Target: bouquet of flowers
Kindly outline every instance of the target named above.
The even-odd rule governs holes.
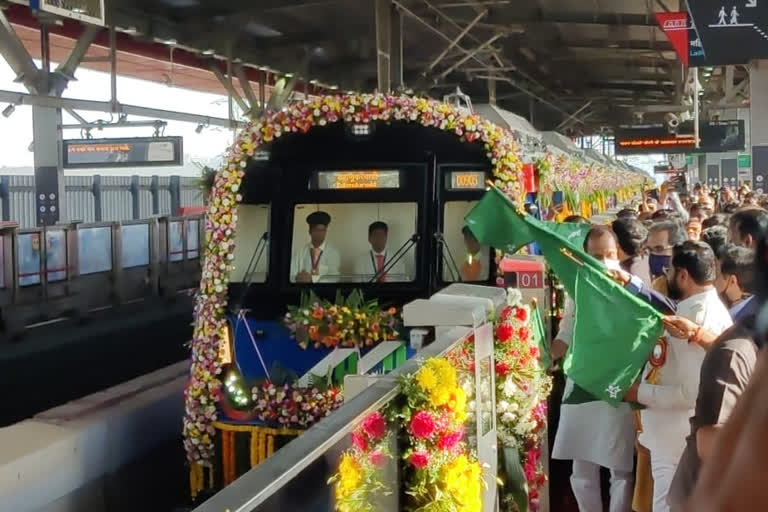
[[[341,455],[338,471],[327,481],[334,486],[335,508],[337,512],[374,512],[383,508],[378,506],[380,498],[392,492],[383,480],[384,468],[393,460],[389,448],[390,437],[388,433],[387,419],[378,411],[367,416],[359,428],[351,435],[352,447]]]
[[[360,290],[354,290],[346,299],[338,293],[335,302],[320,299],[312,292],[302,295],[300,306],[289,306],[283,322],[304,350],[311,345],[317,348],[325,347],[329,348],[342,347],[358,348],[375,346],[378,342],[397,339],[399,324],[397,312],[394,308],[382,311],[376,300],[365,301]]]
[[[291,384],[276,385],[271,382],[267,382],[252,389],[252,400],[257,419],[268,423],[290,428],[306,429],[330,414],[334,410],[340,407],[343,403],[343,397],[341,391],[337,388],[322,390],[316,387],[310,388],[304,388]]]
[[[423,367],[414,375],[405,376],[401,381],[400,387],[405,403],[396,413],[402,424],[407,447],[404,452],[407,505],[408,510],[421,512],[432,511],[446,512],[451,511],[476,512],[481,510],[483,482],[481,465],[469,452],[465,442],[464,424],[467,418],[467,396],[460,386],[456,370],[446,359],[434,358],[426,361]]]

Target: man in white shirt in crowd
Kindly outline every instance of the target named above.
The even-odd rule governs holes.
[[[355,266],[355,274],[357,279],[363,282],[367,282],[377,276],[377,282],[406,281],[407,277],[403,259],[401,259],[392,266],[389,258],[392,256],[387,249],[388,235],[388,226],[385,222],[379,221],[371,223],[368,229],[368,240],[370,245],[370,249],[358,257]],[[387,268],[386,272],[383,271]]]
[[[654,349],[640,380],[630,389],[625,397],[625,401],[639,403],[645,407],[641,412],[642,431],[639,437],[640,443],[650,450],[654,486],[653,497],[653,512],[668,512],[667,496],[690,430],[689,419],[694,413],[701,367],[706,351],[697,344],[673,337],[665,332]],[[703,328],[718,335],[733,324],[730,315],[720,298],[714,285],[718,263],[712,250],[706,243],[687,241],[674,247],[670,268],[667,272],[669,297],[678,301],[677,315],[688,318]]]
[[[300,283],[334,282],[338,282],[339,278],[340,256],[338,251],[326,242],[327,230],[332,218],[328,213],[321,211],[316,211],[307,216],[306,221],[309,227],[310,242],[298,250],[292,258],[291,271],[292,281]]]

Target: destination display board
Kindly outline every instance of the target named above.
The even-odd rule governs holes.
[[[745,64],[755,59],[768,58],[768,0],[743,0],[727,3],[720,0],[687,0],[687,5],[691,20],[689,40],[690,48],[691,66],[711,66],[735,64]]]
[[[714,121],[701,123],[699,127],[699,145],[697,149],[692,122],[683,123],[678,128],[677,133],[670,133],[666,126],[661,124],[636,126],[626,126],[618,128],[615,135],[615,148],[616,154],[638,154],[671,153],[679,154],[694,153],[711,153],[741,151],[745,149],[745,124],[743,120],[729,120],[725,121]]]
[[[317,189],[322,190],[349,190],[372,189],[395,189],[400,188],[400,170],[379,170],[369,169],[367,170],[347,170],[325,171],[317,171],[316,176]]]
[[[183,137],[148,137],[144,138],[79,139],[63,141],[63,167],[72,169],[79,168],[110,168],[156,166],[183,166]]]
[[[482,171],[455,171],[450,173],[450,181],[446,180],[446,184],[449,190],[484,190],[486,185],[485,184],[486,174]]]

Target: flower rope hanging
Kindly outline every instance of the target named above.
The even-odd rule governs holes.
[[[271,112],[262,120],[248,124],[241,132],[229,154],[226,166],[216,174],[207,206],[206,227],[206,249],[199,292],[195,308],[195,323],[192,344],[190,379],[185,393],[184,444],[190,463],[210,465],[214,455],[216,404],[221,393],[219,346],[226,321],[227,288],[234,257],[234,237],[238,219],[237,204],[242,201],[240,188],[248,161],[263,144],[268,144],[285,133],[305,133],[315,126],[323,126],[342,121],[349,123],[388,122],[408,122],[453,133],[463,141],[482,143],[492,167],[495,185],[516,202],[522,201],[521,168],[517,145],[512,135],[500,127],[473,114],[468,114],[441,102],[416,97],[364,94],[341,96],[327,96],[295,103],[285,111]]]

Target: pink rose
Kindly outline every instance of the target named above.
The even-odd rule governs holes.
[[[378,451],[373,451],[369,456],[369,461],[373,466],[378,467],[383,467],[386,463],[387,458],[382,452]]]
[[[361,452],[365,452],[368,448],[367,443],[365,437],[354,431],[351,436],[351,440],[353,445],[357,450]]]
[[[387,429],[386,421],[383,415],[379,412],[375,412],[371,414],[363,421],[362,426],[363,431],[367,434],[369,438],[375,441],[383,438],[386,433]]]

